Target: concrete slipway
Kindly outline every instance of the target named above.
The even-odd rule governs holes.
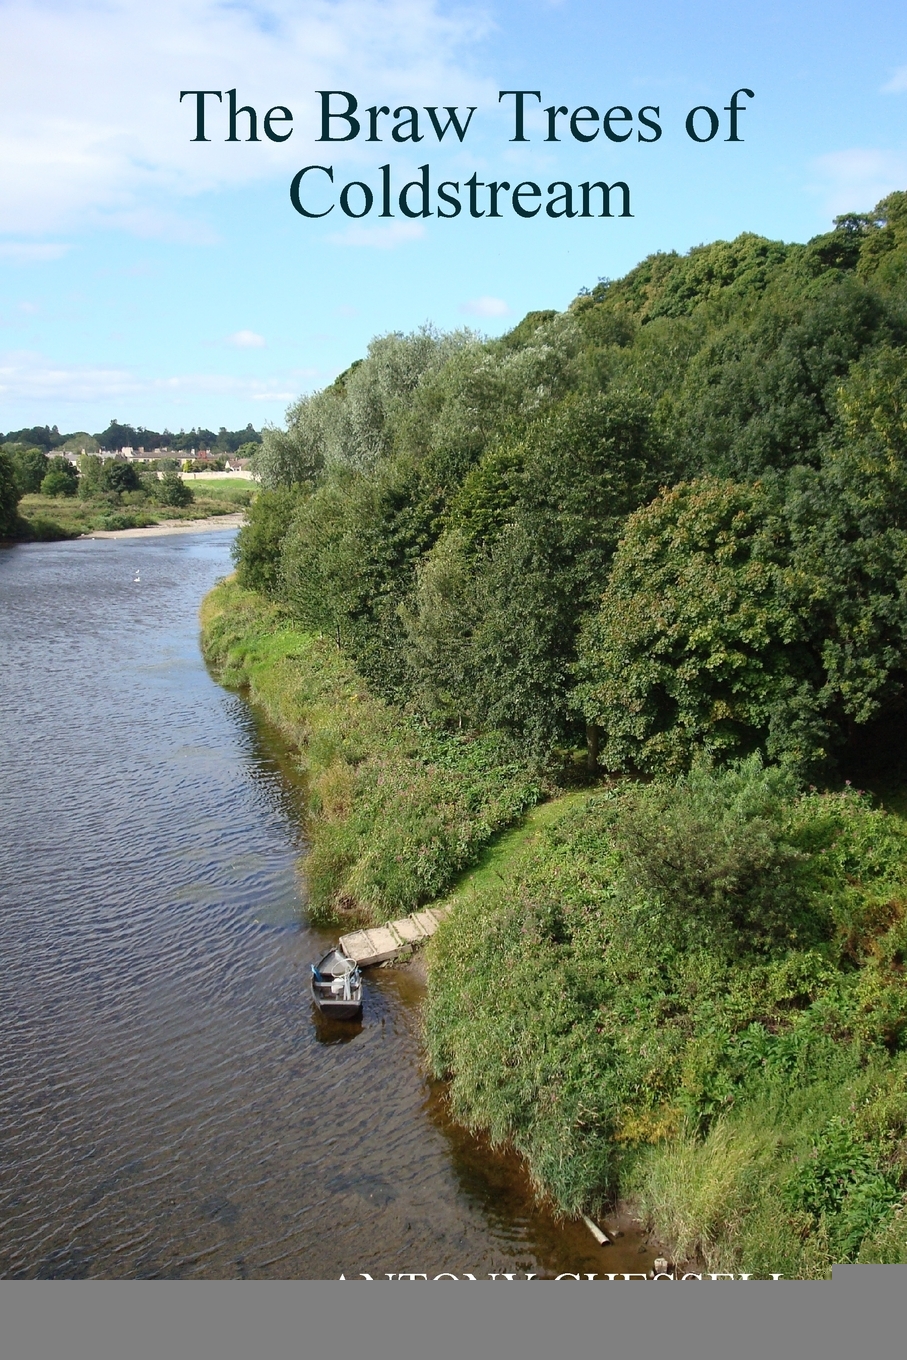
[[[449,908],[439,908],[435,907],[422,910],[407,917],[376,928],[352,932],[340,937],[340,946],[344,953],[361,967],[373,966],[392,959],[403,949],[418,943],[434,934],[438,926],[449,914]]]

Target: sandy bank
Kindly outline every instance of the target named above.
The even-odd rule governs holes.
[[[94,539],[136,538],[185,533],[190,533],[237,528],[243,524],[245,511],[236,513],[209,517],[200,519],[163,521],[153,526],[115,530],[96,530],[82,537]]]

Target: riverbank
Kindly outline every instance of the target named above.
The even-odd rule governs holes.
[[[93,539],[138,538],[175,534],[195,533],[239,528],[245,520],[245,512],[237,512],[200,519],[163,520],[153,525],[131,528],[111,530],[95,530],[82,536]]]
[[[903,823],[854,793],[781,797],[772,810],[764,773],[754,769],[744,778],[680,787],[675,793],[629,786],[562,801],[510,843],[502,860],[443,903],[454,909],[429,946],[425,1042],[432,1072],[448,1079],[452,1110],[466,1125],[512,1143],[525,1158],[537,1189],[568,1213],[629,1199],[677,1262],[696,1262],[707,1270],[807,1278],[828,1276],[834,1261],[907,1261],[907,991],[904,980],[907,837]],[[775,836],[790,849],[789,876],[763,863],[759,872],[795,929],[753,950],[681,899],[681,871],[672,903],[645,885],[644,855],[684,868],[696,862],[695,891],[703,896],[710,821],[727,872],[736,853],[734,820],[745,803],[761,808],[759,818],[742,818],[748,838]]]
[[[567,793],[543,787],[498,738],[440,737],[372,696],[332,641],[301,631],[281,608],[229,581],[208,595],[202,610],[204,651],[225,684],[244,688],[293,742],[306,777],[312,850],[307,872],[314,920],[379,923],[429,902],[452,909],[426,950],[425,1044],[431,1071],[447,1081],[452,1111],[464,1125],[520,1152],[538,1194],[568,1216],[634,1202],[674,1262],[699,1261],[709,1270],[822,1278],[836,1260],[907,1262],[907,828],[856,792],[799,794],[787,775],[753,760],[727,772],[702,769],[673,784],[625,785]]]
[[[258,489],[239,477],[234,483],[220,476],[203,484],[186,506],[160,505],[144,491],[105,494],[92,497],[25,495],[18,501],[17,526],[13,541],[59,541],[81,537],[107,537],[111,534],[151,529],[155,532],[197,532],[211,527],[208,521],[215,520],[215,527],[238,527]]]
[[[497,834],[552,790],[500,735],[477,737],[437,733],[375,697],[330,638],[302,631],[282,609],[230,580],[209,593],[201,609],[203,652],[223,685],[244,690],[295,747],[306,781],[311,847],[305,865],[310,917],[317,923],[372,926],[407,915],[445,892]]]

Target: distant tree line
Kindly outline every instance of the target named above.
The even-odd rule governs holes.
[[[47,453],[71,445],[74,451],[78,451],[77,440],[86,439],[93,445],[85,451],[94,452],[99,448],[114,450],[142,447],[147,453],[159,449],[169,449],[180,452],[203,448],[216,453],[234,454],[244,445],[261,445],[261,433],[248,424],[243,430],[229,431],[222,426],[217,433],[202,427],[173,433],[166,429],[160,433],[142,426],[136,428],[113,419],[106,429],[93,435],[81,431],[69,434],[61,434],[57,426],[34,427],[11,431],[0,437],[0,444],[5,443],[37,448]]]
[[[441,725],[502,729],[541,753],[587,740],[590,760],[613,770],[666,774],[686,768],[699,750],[721,761],[757,751],[804,774],[827,771],[907,712],[907,193],[894,193],[868,214],[850,214],[804,246],[752,236],[647,258],[624,278],[584,289],[565,312],[531,312],[511,333],[490,342],[468,331],[385,335],[330,386],[290,407],[286,430],[265,430],[255,464],[264,486],[236,543],[240,580],[284,601],[305,625],[334,636],[377,690]]]

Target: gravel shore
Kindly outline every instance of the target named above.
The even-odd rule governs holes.
[[[96,530],[82,537],[93,539],[134,538],[186,533],[192,533],[237,528],[244,522],[245,511],[231,514],[213,516],[201,519],[163,521],[153,526],[115,530]]]

